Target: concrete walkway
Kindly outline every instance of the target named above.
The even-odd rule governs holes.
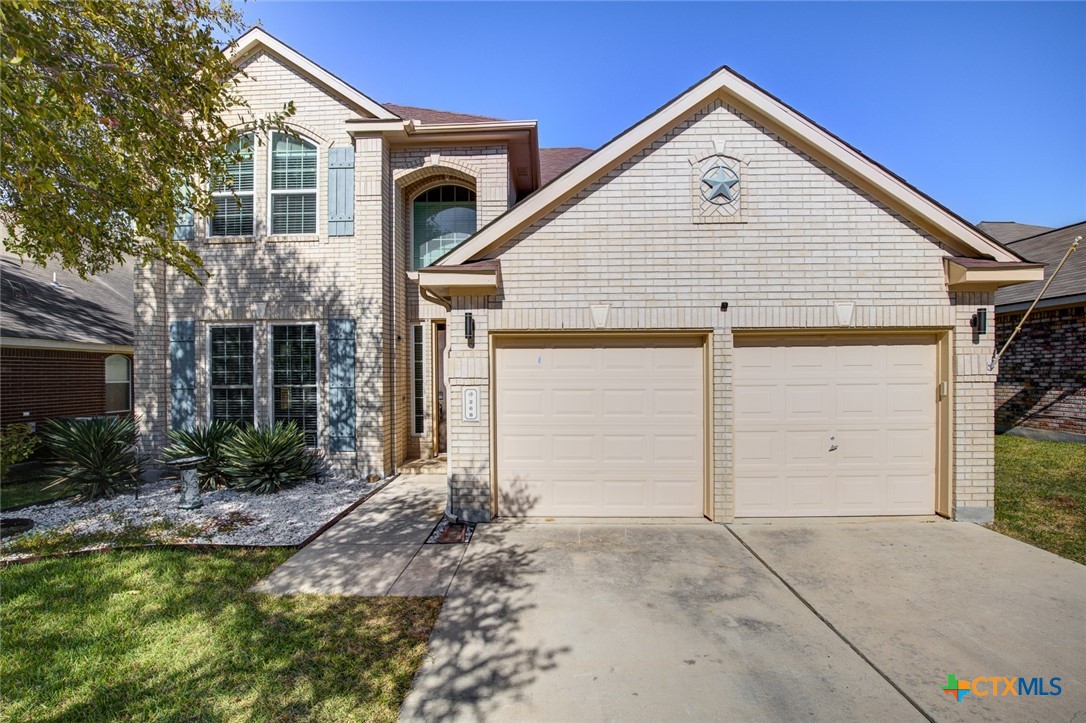
[[[442,475],[414,475],[395,480],[279,567],[267,578],[254,586],[254,590],[277,595],[308,593],[368,596],[444,596],[468,546],[463,544],[423,545],[442,515],[446,497],[446,478]]]

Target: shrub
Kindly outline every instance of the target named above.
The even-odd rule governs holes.
[[[278,423],[272,427],[260,427],[248,426],[238,429],[235,435],[223,445],[222,452],[225,462],[224,472],[231,478],[233,487],[258,493],[271,493],[300,483],[317,475],[317,465],[312,455],[306,450],[304,433],[293,423]]]
[[[213,421],[208,425],[195,427],[192,431],[176,430],[167,433],[173,443],[162,451],[167,462],[187,457],[203,456],[207,459],[196,467],[201,490],[207,491],[230,485],[230,478],[224,470],[225,464],[223,453],[223,445],[233,437],[237,431],[237,425],[221,421]]]
[[[6,477],[9,466],[27,459],[32,455],[40,442],[31,429],[27,424],[18,423],[9,425],[0,432],[0,478]]]
[[[50,420],[45,423],[42,435],[46,445],[61,463],[62,468],[50,486],[65,484],[76,490],[81,500],[91,500],[103,497],[112,497],[124,490],[138,486],[142,469],[142,460],[136,451],[138,434],[134,417],[107,417],[81,420]]]

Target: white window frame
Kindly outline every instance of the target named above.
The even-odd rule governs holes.
[[[320,234],[321,224],[321,212],[320,193],[322,178],[321,170],[322,164],[321,143],[314,138],[298,132],[292,128],[293,135],[314,146],[316,153],[316,162],[315,187],[312,192],[315,199],[315,221],[313,233],[283,234],[273,234],[273,199],[275,195],[297,195],[310,192],[302,189],[286,189],[272,190],[273,146],[275,135],[289,135],[274,130],[269,134],[267,143],[266,178],[267,193],[266,220],[267,235],[272,237],[285,239],[303,237],[311,237]]]
[[[211,194],[217,205],[219,197],[227,198],[232,200],[235,195],[239,198],[248,197],[252,199],[253,215],[253,224],[252,233],[239,235],[217,235],[213,233],[214,227],[214,217],[207,217],[206,222],[206,238],[222,239],[227,238],[251,238],[257,235],[258,222],[257,211],[255,204],[257,183],[258,155],[257,151],[258,145],[256,132],[248,132],[240,135],[250,136],[253,168],[253,188],[249,191],[234,191],[216,192],[212,190]],[[210,188],[214,189],[214,180]]]
[[[411,437],[424,437],[428,426],[425,409],[426,387],[426,338],[423,322],[412,323],[411,342],[411,433]],[[420,411],[419,406],[420,398],[416,396],[415,390],[418,379],[417,365],[420,360],[422,362],[423,388],[421,397],[422,431],[415,431],[415,421]],[[416,334],[421,338],[422,346],[419,359],[415,358],[416,348]]]
[[[108,390],[110,384],[121,384],[122,382],[109,380],[108,368],[109,360],[115,358],[120,358],[126,361],[127,378],[124,383],[127,385],[126,406],[120,409],[108,409],[108,393],[105,395],[107,403],[107,408],[103,411],[107,414],[123,413],[132,411],[133,405],[132,391],[133,387],[133,360],[125,354],[112,354],[107,356],[104,362],[105,366],[104,370],[104,379],[105,389]]]
[[[256,324],[241,322],[233,323],[210,323],[206,325],[205,335],[206,383],[206,412],[205,417],[207,424],[211,424],[213,420],[212,393],[212,330],[218,328],[247,327],[253,330],[253,349],[252,356],[253,378],[253,416],[249,423],[256,425],[258,402],[259,397],[257,383],[257,366],[258,330]]]
[[[267,367],[266,372],[268,391],[267,419],[269,426],[274,426],[275,422],[274,345],[274,328],[279,327],[308,326],[314,327],[315,339],[315,360],[317,419],[316,432],[316,445],[307,449],[322,449],[324,422],[324,411],[321,392],[322,382],[321,345],[321,325],[318,321],[300,320],[298,321],[280,321],[267,324],[267,336],[266,347]]]
[[[443,180],[428,186],[414,194],[409,199],[407,211],[407,221],[408,237],[407,252],[408,256],[407,267],[409,273],[416,274],[420,269],[415,268],[414,249],[414,202],[422,195],[435,188],[446,186],[459,186],[476,194],[476,232],[479,228],[478,214],[479,210],[478,191],[465,182],[454,180]]]

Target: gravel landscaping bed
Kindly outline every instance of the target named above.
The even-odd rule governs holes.
[[[180,494],[177,480],[165,480],[141,486],[138,497],[129,494],[93,502],[79,503],[68,500],[26,508],[0,517],[5,518],[32,518],[35,528],[24,534],[5,538],[1,547],[3,559],[16,559],[27,555],[8,550],[11,544],[35,535],[62,533],[91,538],[135,528],[151,528],[165,531],[155,537],[157,541],[245,545],[299,545],[336,515],[364,496],[384,485],[388,480],[369,483],[362,480],[328,478],[321,482],[311,482],[273,494],[257,494],[228,489],[202,493],[203,506],[194,510],[177,509]]]

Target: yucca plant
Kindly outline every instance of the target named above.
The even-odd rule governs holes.
[[[193,456],[202,456],[207,458],[196,467],[201,490],[206,491],[229,486],[231,478],[224,472],[225,460],[223,453],[223,445],[233,437],[238,430],[235,424],[217,420],[205,426],[198,426],[191,430],[174,430],[166,432],[173,443],[163,450],[163,456],[167,462]]]
[[[306,450],[304,433],[294,424],[280,422],[271,427],[246,426],[238,429],[234,436],[223,444],[222,451],[225,462],[224,471],[231,479],[231,487],[259,493],[272,493],[301,483],[317,475],[317,465],[312,455]]]
[[[46,445],[61,463],[60,471],[50,486],[67,485],[77,492],[80,499],[85,501],[105,497],[112,497],[123,491],[138,486],[142,469],[142,460],[136,449],[138,434],[135,417],[107,417],[81,420],[49,420],[43,426],[42,436]]]

